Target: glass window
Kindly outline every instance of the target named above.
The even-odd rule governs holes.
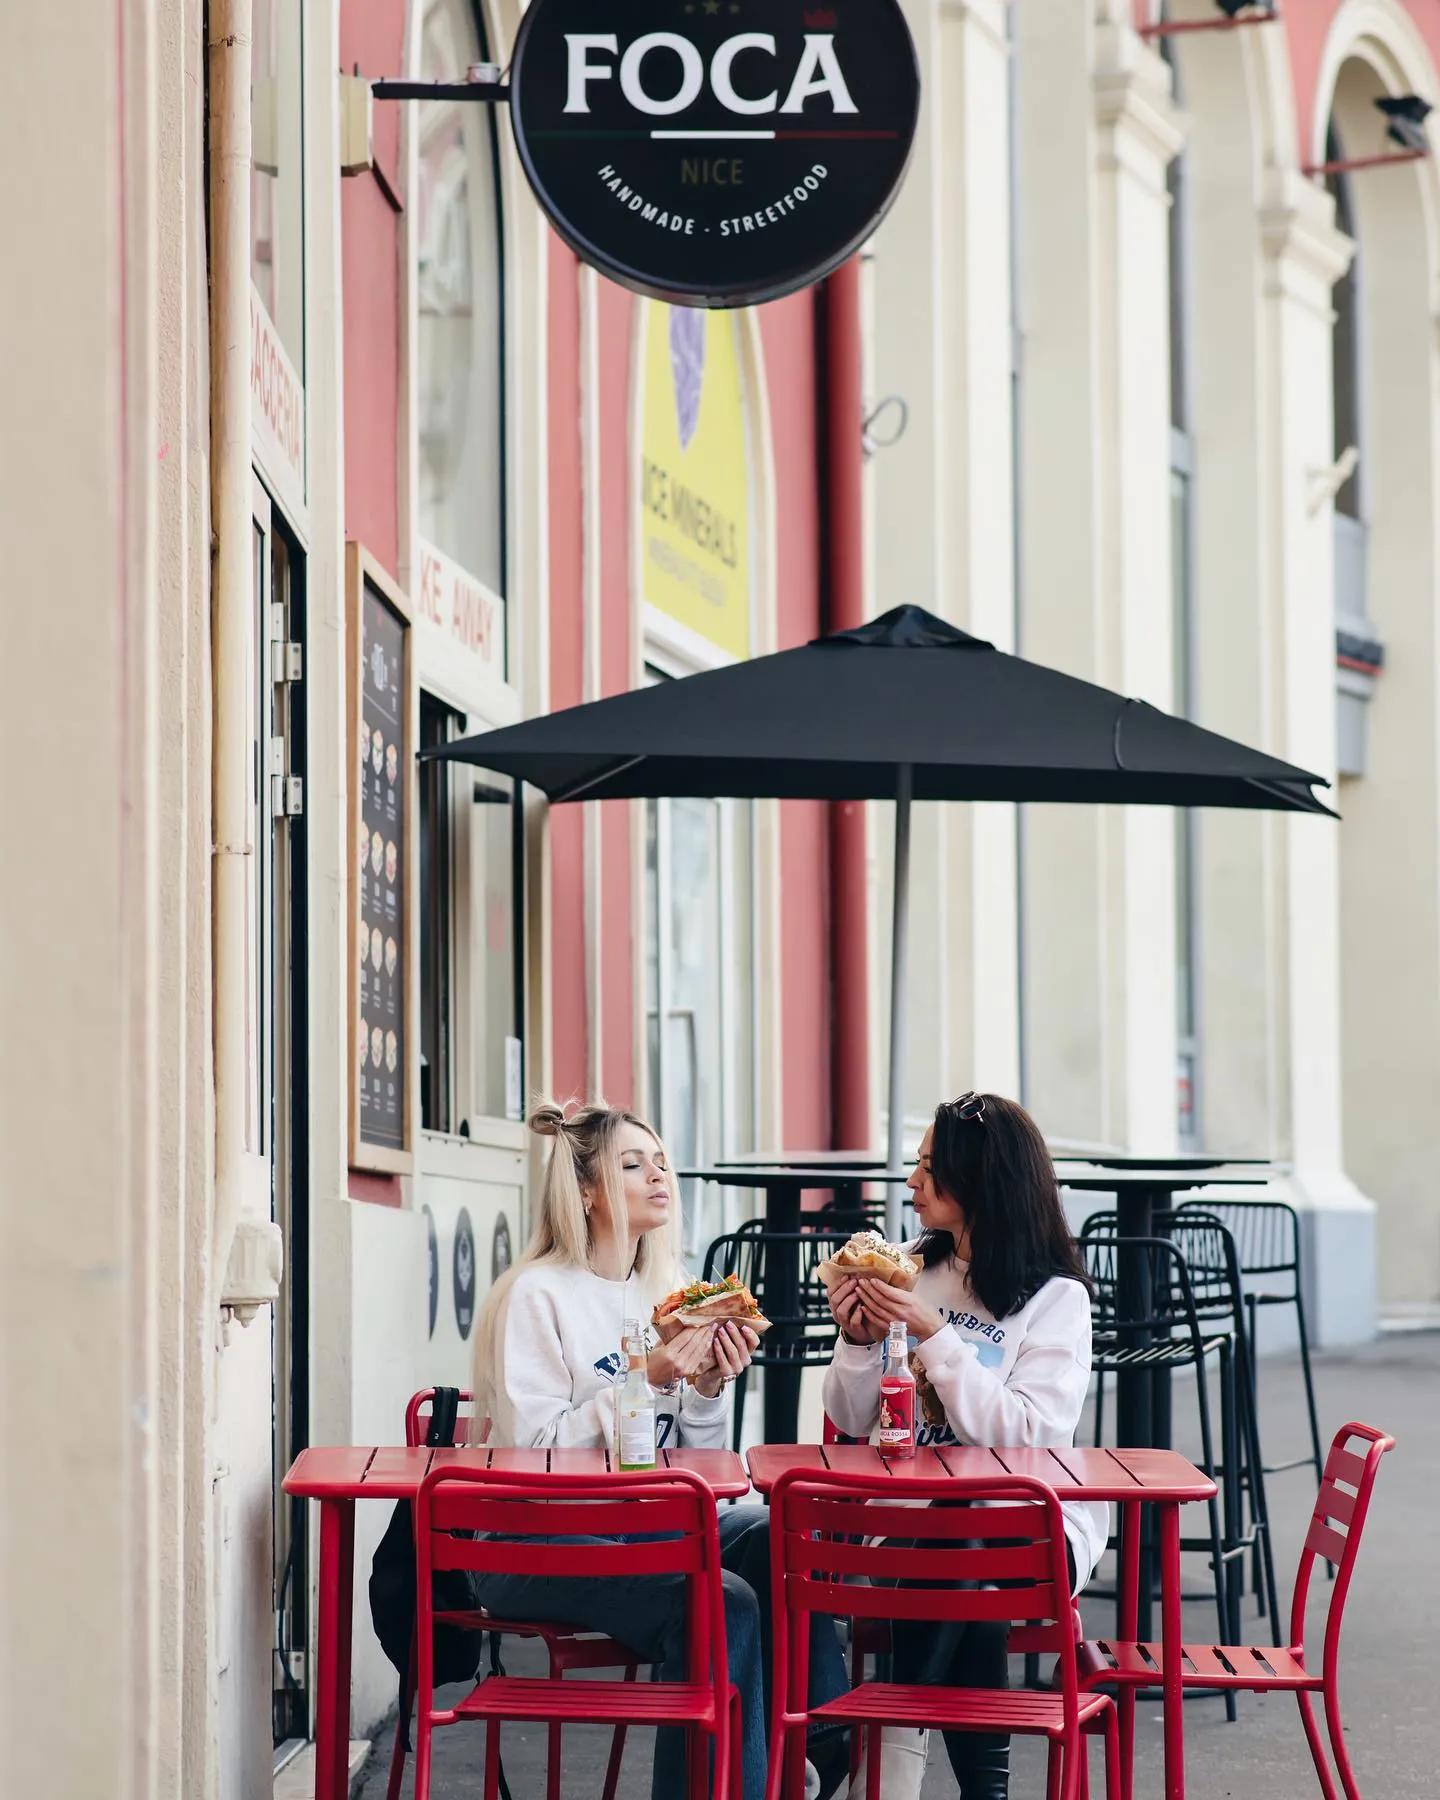
[[[299,0],[254,0],[252,23],[251,279],[290,359],[303,382],[304,356],[304,292],[302,7]]]
[[[523,1104],[519,951],[523,940],[519,925],[523,844],[515,784],[505,776],[465,769],[470,796],[470,924],[466,989],[471,1010],[472,1071],[469,1085],[475,1112],[490,1118],[520,1118]]]
[[[1175,811],[1175,911],[1178,1132],[1182,1144],[1193,1144],[1198,1138],[1197,1107],[1198,1049],[1196,871],[1196,816],[1190,808]],[[1175,710],[1185,716],[1192,711],[1190,571],[1192,548],[1191,488],[1189,474],[1180,469],[1171,469],[1172,613]]]
[[[424,539],[496,593],[504,593],[503,298],[497,109],[489,105],[431,102],[418,105],[417,286],[417,415],[419,470],[419,532]],[[426,79],[458,79],[471,63],[486,60],[485,42],[470,0],[429,0],[424,13],[420,75]]]
[[[1336,226],[1356,243],[1356,252],[1348,268],[1332,289],[1335,320],[1332,335],[1334,454],[1337,459],[1350,447],[1362,447],[1362,390],[1360,332],[1360,252],[1350,181],[1344,173],[1329,176],[1326,183],[1334,199]],[[1362,517],[1362,469],[1358,466],[1335,495],[1336,517],[1360,521]],[[1326,161],[1343,161],[1344,153],[1333,125],[1327,136]]]
[[[647,1001],[647,1066],[649,1101],[675,1167],[693,1166],[750,1149],[756,1144],[753,806],[747,802],[678,798],[649,801],[646,811],[646,887],[644,959]],[[729,1226],[726,1193],[707,1183],[684,1193],[686,1255],[700,1256],[711,1239]]]
[[[1170,478],[1172,677],[1174,711],[1188,717],[1194,710],[1192,585],[1194,546],[1193,515],[1193,450],[1190,409],[1188,239],[1188,188],[1185,158],[1177,155],[1167,167],[1170,360],[1171,473]],[[1196,814],[1187,808],[1175,810],[1175,975],[1177,1060],[1176,1081],[1177,1131],[1180,1144],[1193,1147],[1199,1137],[1199,1062]],[[1176,97],[1180,97],[1176,70]]]
[[[421,1124],[426,1131],[467,1133],[470,1117],[519,1117],[522,1102],[519,949],[522,940],[518,915],[522,847],[513,781],[463,765],[427,761],[421,765],[419,824],[420,936]],[[467,717],[422,690],[420,697],[420,743],[425,748],[466,734]]]
[[[453,765],[431,761],[419,765],[420,991],[420,1084],[422,1129],[443,1132],[452,1130],[453,1054],[452,1031],[453,1007],[452,967],[453,963],[454,875],[452,797]],[[463,718],[429,693],[421,692],[419,710],[420,748],[434,747],[460,734]]]

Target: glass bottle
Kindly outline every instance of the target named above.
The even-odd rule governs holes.
[[[655,1394],[648,1380],[645,1336],[640,1321],[626,1320],[623,1348],[627,1366],[623,1382],[616,1388],[616,1444],[618,1467],[621,1471],[653,1470],[656,1466],[656,1438],[657,1414]]]
[[[909,1365],[907,1332],[902,1320],[890,1323],[885,1351],[885,1365],[880,1384],[880,1419],[876,1445],[889,1458],[910,1458],[915,1454],[915,1423],[916,1379]]]

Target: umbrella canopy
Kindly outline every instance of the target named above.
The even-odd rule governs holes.
[[[781,652],[564,710],[427,750],[424,756],[468,761],[528,782],[556,801],[678,796],[842,800],[890,799],[897,801],[892,959],[888,1162],[900,1166],[910,800],[977,800],[1227,807],[1333,814],[1312,792],[1324,779],[1114,692],[998,650],[918,607],[907,604],[863,626]],[[898,1196],[889,1230],[898,1230]]]
[[[914,799],[1039,801],[1239,807],[1328,812],[1311,791],[1322,779],[1141,702],[1001,651],[915,606],[903,606],[866,625],[785,651],[593,702],[450,743],[425,754],[470,761],[527,781],[555,800],[679,796],[851,800],[896,798],[898,770],[909,769]]]

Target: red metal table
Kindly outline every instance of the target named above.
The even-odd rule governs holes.
[[[1175,1451],[1154,1449],[1118,1450],[1079,1448],[1056,1450],[956,1447],[921,1449],[912,1460],[888,1461],[870,1445],[764,1445],[748,1452],[749,1471],[757,1491],[766,1495],[784,1470],[800,1466],[875,1476],[889,1474],[900,1488],[909,1479],[1013,1474],[1037,1478],[1051,1485],[1062,1500],[1113,1502],[1120,1509],[1122,1543],[1118,1637],[1134,1640],[1139,1586],[1141,1509],[1150,1504],[1158,1511],[1160,1531],[1162,1642],[1164,1647],[1164,1739],[1166,1800],[1185,1800],[1182,1685],[1179,1509],[1182,1504],[1208,1500],[1217,1491],[1212,1480]]]
[[[406,1447],[315,1447],[301,1451],[284,1480],[284,1492],[321,1503],[316,1670],[316,1800],[346,1800],[350,1707],[350,1662],[354,1564],[354,1508],[357,1500],[412,1500],[431,1466],[484,1467],[532,1476],[549,1472],[602,1475],[611,1472],[607,1453],[601,1450],[515,1450],[476,1446],[452,1448]],[[665,1467],[685,1469],[701,1477],[719,1499],[742,1498],[751,1488],[741,1459],[727,1450],[662,1451]]]

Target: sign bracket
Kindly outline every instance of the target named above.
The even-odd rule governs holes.
[[[510,85],[501,82],[497,68],[493,76],[459,81],[422,81],[398,78],[377,78],[368,83],[373,97],[378,100],[405,101],[457,101],[493,104],[507,104],[510,98]],[[476,65],[481,68],[493,69],[495,65]]]

